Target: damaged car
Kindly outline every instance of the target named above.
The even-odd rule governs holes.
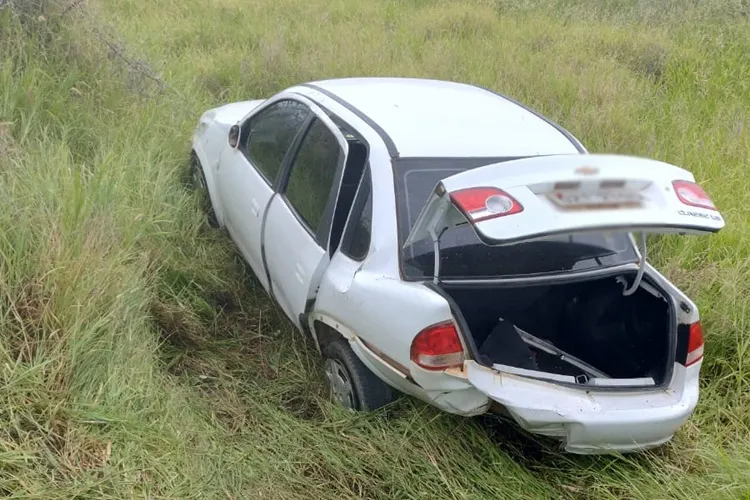
[[[647,236],[655,234],[703,235],[718,232],[725,224],[711,199],[689,171],[660,161],[622,155],[590,154],[571,133],[520,103],[489,90],[461,83],[409,78],[346,78],[299,84],[266,99],[231,103],[203,113],[192,138],[192,171],[195,184],[204,194],[211,224],[225,228],[263,287],[299,330],[311,335],[321,354],[332,399],[353,410],[374,410],[390,402],[401,391],[450,413],[466,416],[502,411],[531,433],[556,437],[572,453],[631,452],[667,443],[692,413],[698,401],[703,335],[696,304],[647,262]]]

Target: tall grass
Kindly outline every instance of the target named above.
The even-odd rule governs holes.
[[[750,317],[750,233],[747,159],[750,152],[750,13],[744,1],[497,1],[280,0],[240,1],[94,0],[73,8],[48,3],[21,19],[7,8],[0,10],[0,493],[27,498],[311,498],[740,498],[750,490],[750,389],[748,324]],[[407,398],[375,414],[351,415],[327,403],[316,353],[265,297],[221,233],[207,228],[193,195],[182,184],[192,129],[201,111],[224,102],[265,96],[302,80],[353,75],[401,75],[451,79],[490,86],[530,104],[571,129],[592,150],[652,156],[691,169],[711,193],[728,221],[719,236],[661,240],[654,262],[699,303],[707,333],[702,399],[696,414],[669,445],[650,453],[625,457],[577,457],[558,454],[553,443],[536,440],[494,420],[455,418]]]

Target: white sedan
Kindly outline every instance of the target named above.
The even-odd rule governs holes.
[[[300,84],[266,99],[227,104],[202,114],[193,138],[193,179],[205,191],[211,223],[226,229],[262,285],[297,327],[312,336],[324,358],[332,398],[351,409],[370,410],[386,405],[399,390],[459,416],[504,412],[530,432],[559,438],[568,452],[638,451],[667,442],[692,413],[698,401],[703,339],[697,306],[646,261],[646,233],[713,234],[725,225],[720,213],[689,171],[662,162],[626,156],[590,154],[569,132],[517,102],[486,89],[452,82],[395,78],[351,78]]]

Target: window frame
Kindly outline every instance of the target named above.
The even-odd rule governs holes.
[[[333,216],[343,175],[343,169],[346,162],[347,155],[338,142],[338,138],[335,131],[319,116],[313,111],[294,141],[279,177],[275,190],[277,194],[289,208],[292,213],[300,224],[321,247],[328,251],[330,242],[330,234]],[[330,188],[325,208],[320,220],[318,228],[311,228],[309,224],[286,195],[288,184],[295,162],[312,126],[316,121],[320,122],[337,140],[339,152],[332,184]]]
[[[364,261],[370,253],[370,248],[372,243],[373,193],[372,179],[369,158],[365,165],[350,212],[349,213],[342,237],[338,247],[342,254],[355,261],[360,262]],[[355,255],[350,251],[355,229],[364,215],[369,202],[369,213],[371,225],[366,248],[363,255]],[[366,194],[362,194],[365,187],[367,190]]]
[[[328,251],[330,258],[334,255],[341,245],[343,240],[343,236],[347,229],[347,225],[356,200],[357,193],[366,171],[369,173],[370,163],[370,154],[371,148],[369,143],[361,134],[361,133],[339,116],[324,106],[319,104],[319,106],[326,115],[337,128],[348,145],[348,153],[343,165],[341,175],[341,182],[337,194],[331,224],[331,235],[333,231],[333,226],[336,216],[336,211],[341,200],[342,191],[344,187],[343,182],[347,174],[347,168],[352,152],[352,145],[356,143],[364,147],[365,153],[365,157],[361,172],[355,188],[354,195],[347,211],[340,237],[335,248],[332,247],[331,236],[329,233],[329,240]]]

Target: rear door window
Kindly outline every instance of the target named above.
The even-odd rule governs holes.
[[[324,246],[328,241],[321,241],[325,235],[326,222],[330,223],[334,197],[332,193],[338,186],[334,186],[338,166],[343,160],[343,152],[335,136],[321,120],[315,119],[306,133],[292,164],[284,194],[289,203],[302,221],[313,234],[319,234],[319,242]]]

